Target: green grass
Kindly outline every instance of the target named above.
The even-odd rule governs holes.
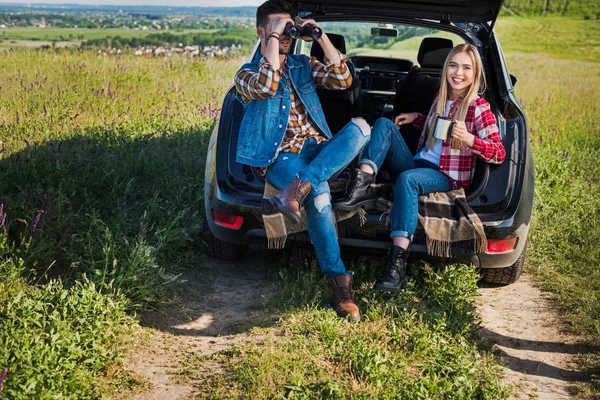
[[[597,22],[566,19],[549,19],[551,26],[560,27],[564,34],[547,34],[541,44],[537,42],[538,35],[525,35],[526,30],[515,29],[521,26],[533,26],[533,22],[514,18],[499,26],[510,71],[519,78],[516,88],[516,94],[527,113],[536,166],[536,184],[534,209],[530,235],[527,270],[541,287],[550,291],[561,309],[571,331],[584,336],[592,345],[600,346],[600,231],[600,102],[600,45]],[[597,396],[600,385],[600,353],[584,356],[584,362],[595,376]],[[565,47],[561,37],[578,37],[577,45]],[[595,24],[596,35],[584,35],[587,25]]]
[[[180,30],[171,30],[167,31],[161,30],[138,30],[122,28],[49,28],[27,27],[10,27],[0,29],[0,39],[5,40],[17,40],[68,41],[100,39],[110,36],[118,36],[125,38],[141,37],[153,33],[168,32],[178,34],[183,34],[199,32],[213,32],[217,30],[194,30],[190,29]]]
[[[531,54],[545,54],[557,58],[582,61],[600,61],[600,23],[596,20],[590,20],[558,17],[530,18],[506,17],[499,18],[495,28],[505,53],[521,52]]]
[[[400,398],[495,399],[506,398],[510,392],[500,382],[501,373],[490,352],[479,347],[474,308],[478,274],[475,268],[461,265],[433,267],[421,264],[413,265],[414,278],[406,291],[396,295],[374,294],[371,287],[381,259],[360,258],[350,261],[349,267],[355,271],[356,295],[363,319],[359,324],[340,320],[332,310],[324,310],[321,305],[329,296],[323,289],[326,283],[313,258],[295,254],[284,260],[274,273],[278,289],[277,295],[271,302],[270,310],[283,315],[276,327],[254,329],[246,342],[210,356],[190,355],[183,363],[183,376],[200,380],[200,398],[244,398],[261,399],[286,398],[377,399]]]
[[[209,133],[225,92],[241,60],[142,59],[131,56],[102,58],[85,52],[15,51],[4,54],[0,61],[3,78],[1,89],[4,100],[0,106],[0,277],[0,370],[9,369],[2,392],[12,398],[101,398],[103,389],[96,382],[111,369],[119,367],[119,340],[134,321],[133,313],[157,306],[166,299],[166,285],[183,266],[200,267],[198,241],[202,220],[202,194],[204,159]]]

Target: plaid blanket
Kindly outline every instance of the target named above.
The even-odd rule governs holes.
[[[263,220],[267,236],[269,249],[284,249],[288,236],[292,235],[294,239],[305,240],[311,240],[307,234],[306,215],[303,207],[301,210],[302,218],[300,223],[295,223],[286,218],[268,200],[280,190],[266,182],[263,197],[261,204]],[[338,234],[345,235],[347,232],[358,229],[365,221],[364,210],[360,209],[359,210],[349,211],[333,210],[333,216]]]
[[[468,205],[463,188],[443,193],[432,193],[419,197],[419,222],[425,230],[427,254],[442,257],[452,257],[452,249],[478,253],[486,251],[487,247],[487,241],[481,221],[477,215]],[[261,203],[263,219],[268,240],[268,249],[284,249],[287,238],[291,235],[294,239],[305,240],[310,240],[307,233],[305,209],[301,210],[302,218],[300,223],[294,223],[285,217],[269,202],[269,198],[280,190],[266,182],[263,198]],[[351,211],[332,210],[339,236],[358,229],[366,220],[364,210],[361,208]],[[386,207],[392,208],[393,202],[385,202]]]
[[[419,196],[419,221],[423,227],[426,234],[426,245],[428,254],[441,257],[451,257],[452,248],[479,253],[487,251],[487,241],[481,221],[477,215],[468,205],[463,188],[447,192],[431,193],[427,195]]]

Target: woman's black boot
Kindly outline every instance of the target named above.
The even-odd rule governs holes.
[[[403,290],[406,286],[406,262],[408,257],[409,251],[398,246],[392,245],[388,258],[388,264],[385,272],[382,276],[378,278],[373,288],[375,290],[389,291],[396,292]]]
[[[359,169],[355,169],[353,178],[347,192],[347,196],[333,203],[333,207],[347,211],[351,211],[363,206],[367,209],[374,208],[376,204],[376,201],[379,196],[378,189],[371,186],[374,181],[374,175],[364,172]]]

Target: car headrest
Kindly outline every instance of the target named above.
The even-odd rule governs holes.
[[[451,48],[440,49],[431,51],[425,54],[421,63],[421,68],[426,68],[443,69],[444,64],[447,57],[451,50]]]
[[[427,53],[437,50],[442,49],[452,49],[453,45],[452,40],[444,38],[424,38],[421,43],[418,54],[417,59],[420,66],[423,67],[423,63],[424,57]]]
[[[326,33],[331,42],[337,50],[338,49],[342,54],[346,54],[346,49],[344,36],[338,34],[330,33]],[[310,53],[311,56],[322,62],[324,61],[324,53],[321,47],[317,41],[313,41]]]

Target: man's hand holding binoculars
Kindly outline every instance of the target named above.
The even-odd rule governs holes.
[[[267,38],[269,42],[277,42],[276,47],[285,46],[289,46],[292,44],[286,39],[299,39],[307,41],[317,41],[321,46],[327,58],[333,63],[338,65],[342,62],[340,55],[336,48],[332,45],[328,37],[323,32],[314,19],[309,19],[303,20],[296,16],[295,21],[290,18],[282,17],[272,21]],[[278,62],[269,60],[275,69],[279,68]],[[289,48],[284,50],[285,55]]]

